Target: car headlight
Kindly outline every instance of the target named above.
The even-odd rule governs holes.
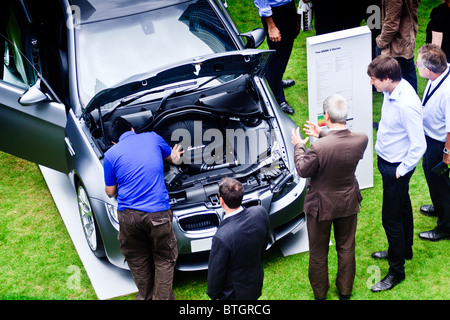
[[[118,212],[117,207],[108,203],[105,203],[106,209],[109,216],[112,220],[118,224],[119,223],[118,216]]]

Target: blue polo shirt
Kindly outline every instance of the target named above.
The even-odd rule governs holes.
[[[165,185],[163,166],[163,159],[167,157],[171,154],[171,149],[167,143],[157,134],[153,132],[149,132],[138,134],[131,131],[127,131],[119,137],[119,142],[109,149],[104,156],[104,176],[106,186],[112,186],[117,185],[118,189],[118,210],[131,209],[147,212],[156,212],[170,209],[168,192]]]

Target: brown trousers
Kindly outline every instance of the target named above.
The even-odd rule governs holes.
[[[356,268],[355,257],[355,237],[357,222],[357,215],[355,214],[348,217],[338,218],[333,220],[319,221],[308,213],[307,218],[307,228],[308,232],[310,256],[309,261],[309,271],[308,273],[311,286],[314,294],[317,299],[325,299],[329,288],[328,265],[328,256],[331,227],[333,224],[338,260],[338,270],[336,280],[336,287],[341,295],[348,295],[352,293],[353,286]]]
[[[119,223],[120,229],[118,237],[121,246],[121,250],[127,262],[136,285],[138,289],[137,300],[172,300],[175,298],[172,290],[174,270],[178,254],[176,237],[172,225],[173,214],[171,210],[149,213],[127,209],[119,212]]]

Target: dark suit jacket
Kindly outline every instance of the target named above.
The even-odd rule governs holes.
[[[262,290],[264,273],[261,261],[261,256],[267,246],[269,238],[269,220],[267,211],[262,206],[253,206],[255,207],[246,208],[241,212],[224,220],[220,225],[213,238],[208,267],[207,293],[212,300],[221,299],[255,300],[259,298]]]
[[[322,130],[320,138],[311,145],[309,150],[306,153],[306,146],[300,143],[295,146],[294,156],[295,164],[297,171],[301,177],[311,177],[305,199],[304,211],[313,216],[320,221],[327,220],[332,220],[337,218],[350,216],[359,212],[359,204],[362,199],[358,183],[355,176],[355,171],[359,160],[363,158],[364,152],[368,143],[368,138],[366,134],[362,133],[353,133],[347,129],[343,130],[334,130],[327,133]]]

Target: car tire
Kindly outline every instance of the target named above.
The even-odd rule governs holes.
[[[100,258],[104,258],[106,255],[103,242],[91,204],[89,200],[88,194],[85,188],[82,183],[79,183],[77,187],[77,198],[79,213],[82,226],[87,243],[89,247],[96,257]]]

